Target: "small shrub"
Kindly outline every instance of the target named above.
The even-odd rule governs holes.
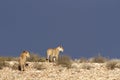
[[[12,67],[13,70],[18,70],[19,66],[19,65],[15,63]]]
[[[0,60],[1,61],[17,61],[17,58],[13,57],[2,57],[1,55]]]
[[[82,63],[88,62],[87,58],[81,57],[83,58],[80,58],[79,62]]]
[[[9,64],[7,63],[4,62],[6,61],[0,61],[0,69],[3,69],[3,67],[9,67]]]
[[[15,58],[13,57],[5,57],[6,61],[15,61]]]
[[[116,66],[118,62],[117,60],[111,60],[106,63],[106,68],[110,70],[114,70],[112,69],[117,68],[117,66]]]
[[[4,57],[0,57],[0,61],[6,61],[6,58]]]
[[[0,61],[0,69],[3,69],[3,67],[6,67],[5,62],[6,61]]]
[[[71,63],[72,65],[71,58],[68,56],[60,56],[58,59],[57,63],[58,65],[62,65],[64,67],[71,68]]]
[[[88,64],[83,64],[82,67],[82,69],[86,69],[89,70],[94,67]]]
[[[30,58],[28,58],[28,61],[31,62],[39,62],[40,58],[41,57],[37,54],[32,54],[34,53],[30,54]]]
[[[46,60],[46,58],[44,57],[40,57],[39,62],[45,62]]]
[[[46,67],[41,64],[37,63],[35,63],[34,66],[35,69],[40,70],[46,69]]]
[[[99,55],[95,57],[90,59],[89,62],[96,63],[103,63],[109,60],[109,59],[100,55]]]

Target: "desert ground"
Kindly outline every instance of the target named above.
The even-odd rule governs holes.
[[[2,67],[4,68],[0,69],[0,80],[120,80],[120,64],[118,60],[116,61],[100,63],[83,62],[81,62],[77,60],[76,61],[72,61],[71,65],[72,66],[68,67],[61,65],[59,65],[55,63],[51,62],[26,62],[30,65],[26,66],[26,70],[24,71],[20,71],[14,66],[18,64],[18,62],[14,61],[6,61],[6,64],[10,66]]]

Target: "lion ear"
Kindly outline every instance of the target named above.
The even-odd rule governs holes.
[[[29,51],[25,50],[24,49],[23,53],[27,53]]]
[[[27,52],[25,51],[24,49],[23,53]]]
[[[62,47],[62,44],[59,46]]]

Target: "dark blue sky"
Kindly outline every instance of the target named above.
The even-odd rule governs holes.
[[[104,56],[108,57],[119,58],[120,56],[120,1],[118,0],[18,0],[1,0],[0,3],[0,55],[3,56],[19,56],[20,52],[23,50],[28,50],[31,52],[37,53],[38,54],[44,56],[46,55],[46,50],[51,47],[52,48],[56,47],[61,44],[62,44],[64,48],[64,52],[60,54],[65,54],[75,58],[86,57],[90,57],[95,56],[99,53]]]

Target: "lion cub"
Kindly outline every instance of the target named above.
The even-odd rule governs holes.
[[[26,60],[27,56],[29,58],[30,57],[30,53],[29,52],[25,50],[26,51],[23,51],[20,55],[18,62],[19,62],[19,70],[24,71],[25,70]]]
[[[58,60],[58,58],[60,51],[63,52],[64,50],[65,49],[61,46],[59,46],[55,48],[49,48],[47,51],[47,60],[50,61],[54,61]]]

